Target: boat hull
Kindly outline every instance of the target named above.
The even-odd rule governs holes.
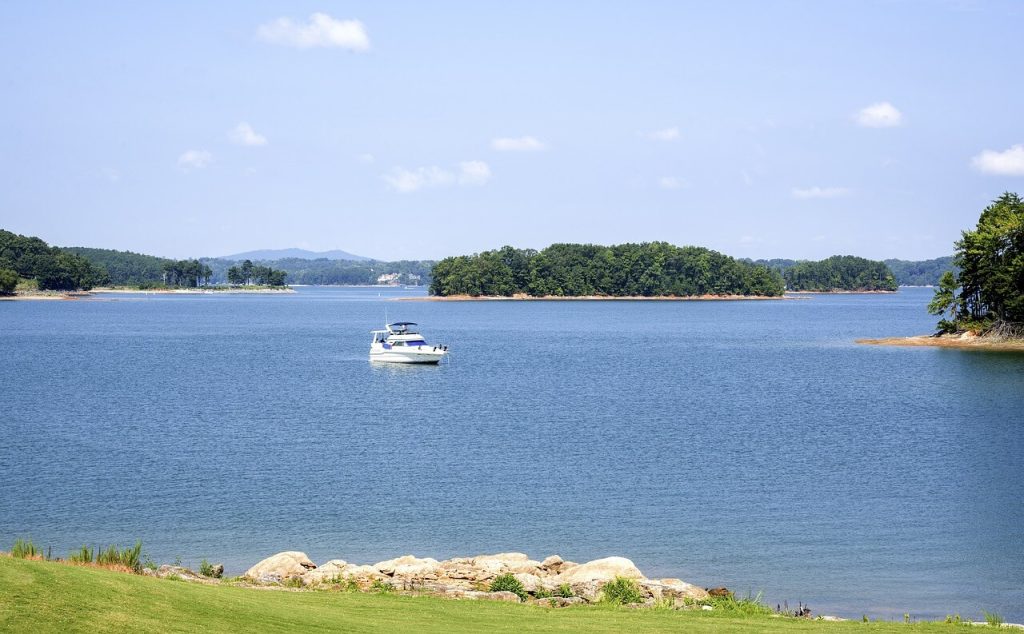
[[[393,350],[370,351],[370,362],[377,362],[419,364],[438,364],[448,352],[441,350],[426,350],[421,352],[407,351],[397,352]]]

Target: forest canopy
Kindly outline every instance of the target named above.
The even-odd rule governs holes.
[[[555,244],[539,251],[508,246],[472,255],[444,258],[433,267],[430,291],[431,295],[510,296],[518,294],[537,296],[677,297],[711,295],[781,296],[784,289],[782,277],[766,267],[742,261],[702,247],[679,247],[663,242],[607,246],[584,244]]]
[[[40,290],[86,290],[104,282],[107,273],[100,267],[96,267],[87,259],[51,246],[37,237],[28,237],[0,229],[0,270],[9,271],[4,274],[5,290],[9,284],[11,271],[19,278],[35,280]]]
[[[982,211],[975,229],[962,232],[962,238],[956,242],[953,262],[960,271],[944,273],[928,311],[941,317],[938,327],[941,332],[959,332],[971,330],[983,333],[993,332],[1020,336],[1024,335],[1024,201],[1015,193],[1006,192]]]
[[[887,265],[883,262],[870,260],[854,256],[840,256],[836,255],[820,261],[800,261],[785,269],[783,273],[787,289],[793,291],[817,291],[824,292],[840,290],[845,291],[896,291],[898,287],[895,277]]]

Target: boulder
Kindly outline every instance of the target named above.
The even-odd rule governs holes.
[[[424,558],[413,561],[408,561],[403,563],[399,563],[394,566],[392,574],[396,577],[437,578],[437,569],[439,562],[431,558]]]
[[[224,566],[222,563],[219,563],[211,565],[208,576],[212,578],[222,578],[224,571]]]
[[[662,596],[674,598],[680,598],[698,600],[706,600],[710,595],[706,590],[698,586],[693,585],[676,578],[664,578],[656,581],[663,587]]]
[[[335,579],[342,579],[346,577],[347,570],[353,567],[342,559],[331,560],[315,569],[308,572],[303,576],[304,583],[308,585],[322,583],[331,581]]]
[[[298,551],[287,551],[276,554],[261,561],[249,569],[244,576],[264,583],[269,582],[282,581],[290,577],[301,577],[308,571],[316,568],[315,564],[310,560],[306,554]]]
[[[542,587],[542,582],[540,577],[536,575],[528,573],[514,573],[514,577],[521,582],[526,592],[534,592]]]
[[[517,594],[509,591],[498,591],[496,592],[489,592],[485,594],[489,595],[488,599],[496,601],[511,602],[519,603],[521,600]]]
[[[620,557],[607,557],[564,569],[553,580],[556,584],[567,583],[571,585],[589,582],[603,582],[611,581],[618,577],[633,579],[644,579],[643,575],[630,559]]]
[[[422,559],[418,558],[413,555],[406,555],[400,557],[375,563],[372,567],[376,569],[383,574],[391,576],[395,574],[396,569],[401,566],[418,566],[428,562],[435,565],[439,562],[431,558]]]
[[[539,567],[543,573],[550,574],[558,574],[565,561],[558,555],[551,555],[543,560],[540,564]]]

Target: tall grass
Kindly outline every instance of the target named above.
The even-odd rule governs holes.
[[[90,564],[94,562],[94,551],[85,545],[83,545],[78,551],[70,553],[69,559],[72,563],[83,564]]]
[[[11,551],[11,556],[16,558],[25,559],[45,559],[44,554],[41,548],[35,546],[31,539],[23,540],[19,538],[15,542]]]
[[[72,552],[69,556],[69,560],[74,563],[83,564],[94,564],[109,567],[123,567],[137,573],[142,570],[141,553],[142,543],[139,539],[133,547],[119,548],[115,545],[110,545],[104,550],[90,548],[84,545],[78,551]]]
[[[762,603],[761,599],[762,595],[759,593],[755,596],[747,595],[747,597],[738,599],[733,595],[711,597],[710,599],[700,602],[712,606],[717,610],[748,616],[757,615],[770,615],[774,613],[771,607]],[[804,608],[802,605],[800,612],[804,613]],[[806,614],[811,614],[808,608]]]

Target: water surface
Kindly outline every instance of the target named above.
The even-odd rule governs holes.
[[[512,550],[582,561],[615,554],[630,557],[648,576],[678,576],[697,584],[763,593],[769,602],[808,602],[816,613],[933,618],[956,612],[979,619],[982,608],[1024,622],[1024,355],[855,345],[855,338],[921,334],[932,329],[927,289],[906,289],[895,295],[848,295],[773,302],[395,302],[404,290],[305,288],[286,296],[105,296],[92,301],[0,303],[0,548],[26,535],[62,554],[80,545],[141,540],[155,561],[224,561],[232,575],[278,550],[303,550],[313,558],[371,562],[407,553],[438,558]],[[451,345],[451,363],[436,367],[372,366],[367,360],[370,329],[380,327],[386,310],[392,320],[419,321],[429,340]]]

